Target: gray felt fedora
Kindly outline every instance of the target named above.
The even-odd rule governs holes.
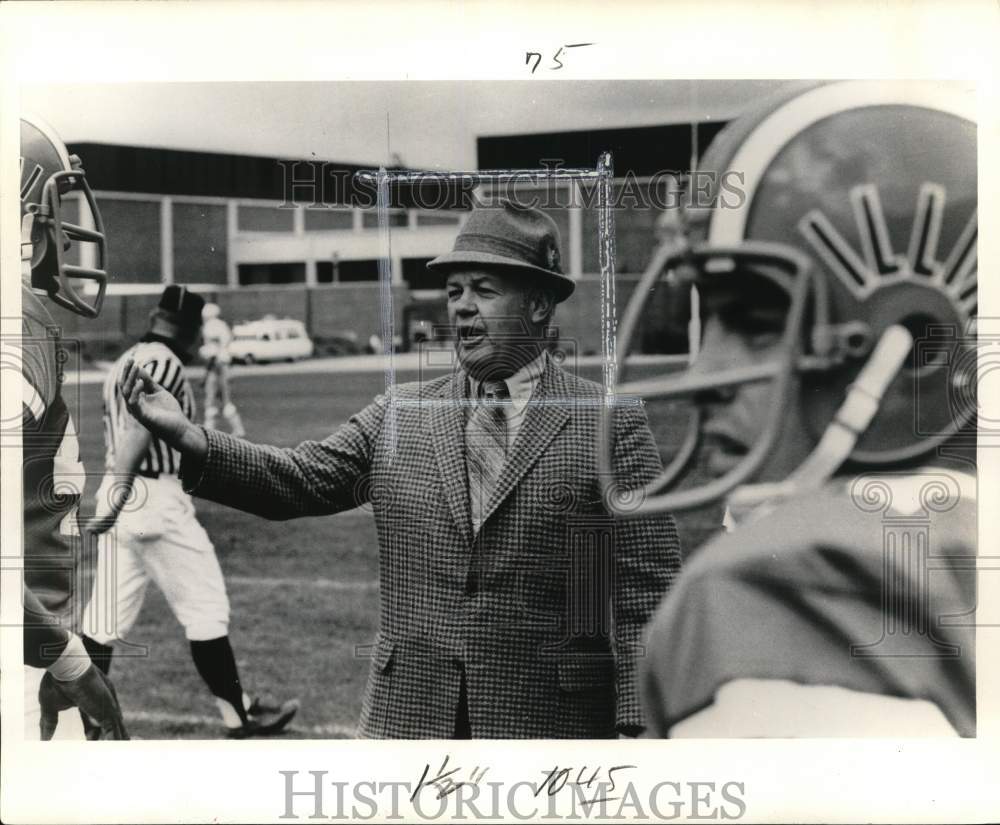
[[[545,285],[554,291],[557,302],[565,301],[575,289],[575,282],[561,271],[560,232],[553,219],[538,209],[519,206],[508,201],[500,201],[486,206],[479,206],[472,211],[455,241],[453,250],[438,257],[428,263],[428,268],[437,271],[448,272],[468,265],[515,270],[542,276]]]

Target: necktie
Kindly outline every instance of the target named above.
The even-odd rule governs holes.
[[[471,511],[474,532],[478,533],[487,507],[506,459],[507,447],[507,433],[505,407],[510,404],[508,388],[503,381],[485,381],[481,386],[481,397],[473,407],[466,425],[466,453]]]

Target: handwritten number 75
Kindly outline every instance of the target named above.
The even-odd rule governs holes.
[[[566,44],[560,47],[552,57],[552,65],[547,68],[552,71],[561,69],[564,65],[560,57],[565,50],[584,47],[594,45],[594,43],[577,43],[573,44]],[[534,58],[534,65],[530,68],[533,75],[538,68],[542,60],[543,54],[539,52],[527,51],[525,59],[525,65],[529,65]]]

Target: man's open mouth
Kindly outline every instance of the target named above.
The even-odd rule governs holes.
[[[467,347],[475,346],[483,341],[486,337],[484,330],[480,327],[476,326],[461,326],[457,328],[458,339],[462,346]]]

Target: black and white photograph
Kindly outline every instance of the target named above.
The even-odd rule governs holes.
[[[994,216],[996,118],[991,84],[969,73],[788,72],[607,77],[610,44],[578,26],[518,42],[503,77],[327,75],[246,72],[247,52],[221,73],[54,73],[6,81],[3,127],[3,667],[4,821],[161,821],[331,819],[608,821],[747,820],[989,821],[997,713],[982,684],[997,653],[990,507],[996,393],[988,385],[998,339],[978,261],[980,212]],[[28,764],[84,772],[31,795],[23,784]],[[190,773],[189,798],[170,808],[141,793],[152,769],[176,796]],[[13,147],[20,154],[20,290],[14,277]],[[923,807],[901,789],[947,775],[943,796]],[[100,778],[127,775],[117,799]]]

